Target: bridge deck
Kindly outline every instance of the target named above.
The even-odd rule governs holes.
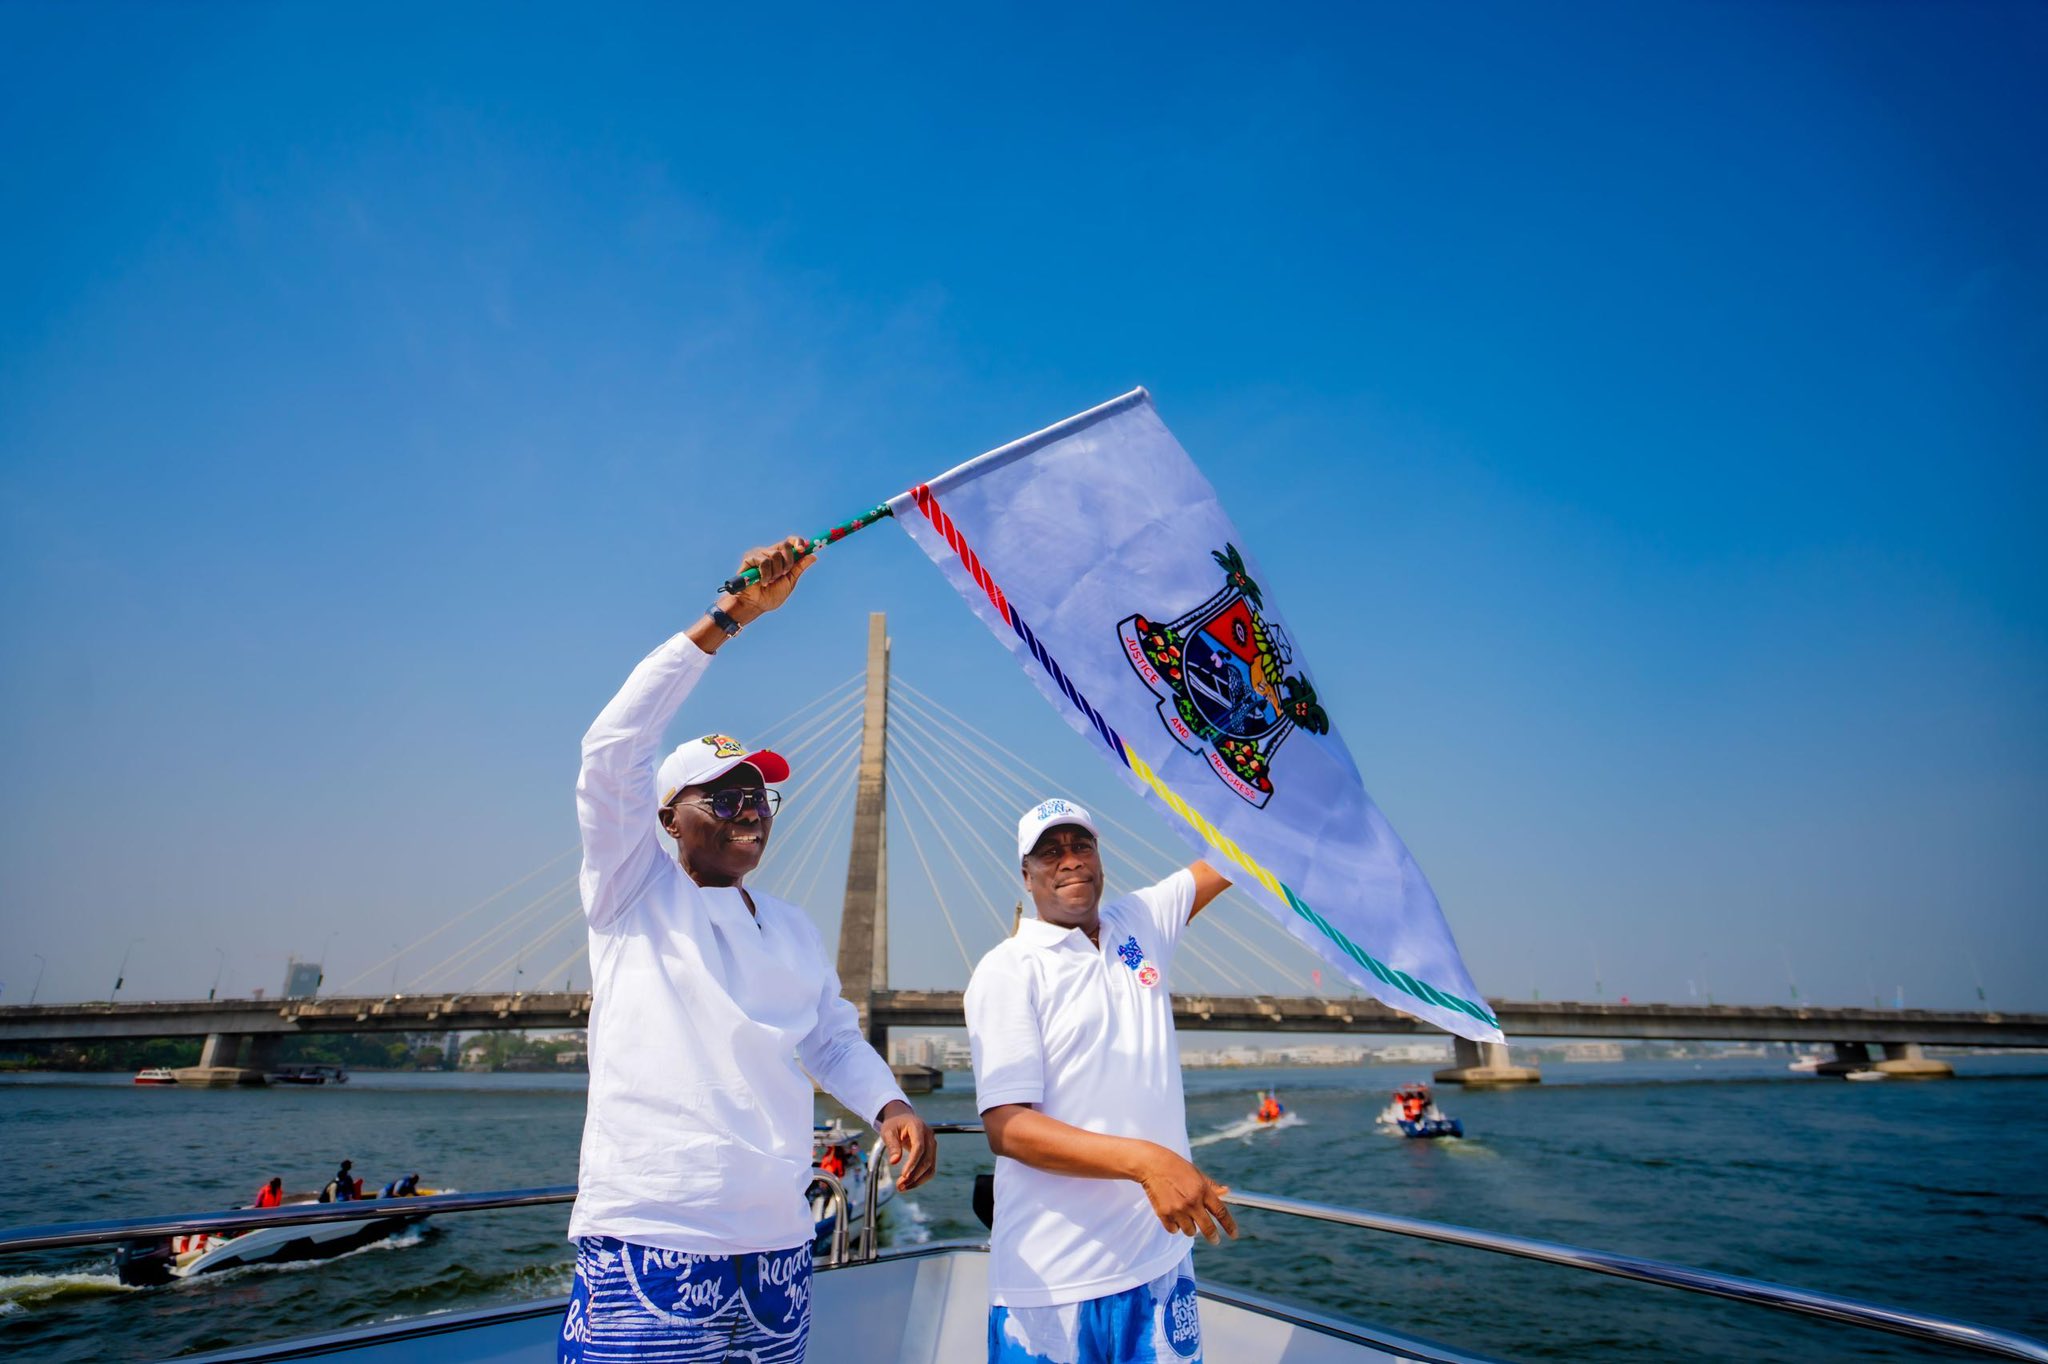
[[[482,992],[404,996],[0,1006],[0,1043],[194,1036],[213,1034],[284,1035],[327,1033],[483,1031],[534,1028],[570,1029],[587,1026],[590,997],[586,992]],[[1510,1037],[1752,1041],[1903,1043],[2031,1048],[2048,1047],[2048,1015],[1727,1005],[1621,1004],[1496,1001],[1489,1001]],[[1176,1022],[1182,1030],[1322,1033],[1437,1034],[1430,1026],[1368,998],[1182,995],[1174,996]],[[959,991],[877,991],[871,1002],[871,1017],[881,1027],[963,1026],[962,997]]]

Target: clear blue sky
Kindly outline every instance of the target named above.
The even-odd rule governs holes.
[[[1481,987],[1508,996],[1611,996],[1784,1000],[1788,960],[1809,1000],[1954,1005],[2047,1009],[2048,596],[2042,537],[2048,422],[2047,12],[2037,5],[1334,6],[1320,12],[1015,7],[705,14],[678,7],[12,4],[0,8],[0,788],[0,979],[15,1002],[47,959],[43,998],[103,998],[134,939],[125,998],[203,994],[224,954],[223,988],[275,987],[293,951],[349,976],[574,841],[570,792],[580,731],[641,653],[694,617],[739,551],[786,530],[817,528],[978,452],[1143,383],[1265,561],[1369,786],[1432,877]],[[1102,773],[900,533],[882,527],[833,552],[789,611],[740,640],[681,727],[765,725],[857,667],[867,610],[890,612],[900,674],[1085,788]],[[899,983],[958,984],[951,946],[898,922]],[[919,894],[898,847],[899,916]]]

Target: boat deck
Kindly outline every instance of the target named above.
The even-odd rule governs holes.
[[[985,1357],[987,1312],[986,1247],[957,1241],[886,1254],[872,1262],[819,1271],[814,1286],[812,1340],[832,1342],[827,1355],[838,1364],[953,1364]],[[360,1364],[553,1364],[567,1302],[558,1300],[412,1320],[328,1335],[187,1357],[185,1364],[251,1364],[317,1358]],[[1224,1288],[1202,1289],[1203,1357],[1238,1364],[1490,1364],[1481,1358],[1311,1314]]]

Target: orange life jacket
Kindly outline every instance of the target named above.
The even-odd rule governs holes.
[[[267,1184],[259,1190],[253,1206],[260,1209],[281,1206],[281,1195]]]

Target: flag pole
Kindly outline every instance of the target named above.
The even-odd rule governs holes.
[[[888,503],[883,503],[849,520],[829,528],[806,542],[798,555],[799,559],[807,557],[826,545],[838,542],[857,531],[894,515]],[[736,593],[758,581],[761,575],[759,568],[748,568],[724,581],[719,590],[728,593]]]

